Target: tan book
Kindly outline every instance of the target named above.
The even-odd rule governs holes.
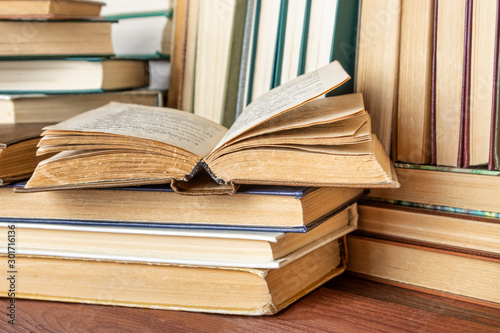
[[[500,207],[498,201],[500,194],[500,177],[498,177],[498,173],[484,174],[457,172],[433,170],[423,170],[407,168],[396,168],[396,172],[401,185],[399,189],[373,189],[370,193],[371,197],[380,199],[402,201],[424,204],[443,206],[468,210],[473,210],[482,211],[483,216],[489,212],[500,212]]]
[[[431,118],[431,83],[433,16],[434,0],[417,1],[409,0],[403,0],[402,5],[401,32],[401,41],[399,71],[397,132],[397,160],[409,163],[428,164],[431,160],[431,130],[430,126]]]
[[[355,204],[336,213],[314,228],[304,233],[289,232],[240,230],[236,227],[232,230],[219,230],[211,228],[164,228],[145,226],[139,227],[122,225],[118,226],[83,224],[73,224],[53,223],[49,220],[44,223],[37,223],[38,220],[26,220],[22,222],[0,222],[0,231],[8,233],[9,225],[15,224],[16,231],[21,235],[16,243],[17,248],[16,255],[45,256],[53,256],[78,259],[109,259],[129,261],[212,266],[260,268],[279,268],[327,243],[339,238],[356,229],[358,216]]]
[[[372,235],[376,237],[390,240],[399,239],[404,239],[410,242],[419,243],[425,242],[439,248],[445,248],[455,250],[463,250],[487,256],[495,256],[500,258],[500,223],[499,219],[437,211],[430,209],[418,208],[373,202],[367,200],[358,206],[360,215],[359,226],[359,232],[364,235]]]
[[[16,265],[23,268],[19,275],[14,275],[22,280],[22,288],[16,289],[16,298],[99,304],[134,307],[218,313],[252,315],[268,315],[276,313],[306,294],[345,270],[345,251],[342,240],[334,240],[277,269],[181,265],[113,260],[78,260],[59,257],[36,257],[16,256]],[[4,283],[0,290],[0,296],[8,296],[8,284]],[[11,271],[7,266],[7,257],[2,257],[2,267],[3,271]]]
[[[293,231],[304,232],[329,218],[346,204],[354,202],[364,196],[364,190],[351,188],[315,188],[260,186],[241,186],[234,195],[227,196],[213,195],[193,196],[177,195],[168,185],[135,187],[55,191],[17,194],[9,187],[0,187],[0,221],[21,221],[27,219],[34,222],[57,220],[67,224],[86,224],[102,225],[151,226],[192,227],[209,226],[213,229],[230,229],[244,226],[252,230],[263,228],[267,230]]]
[[[380,140],[386,152],[391,153],[391,144],[393,124],[393,120],[396,114],[400,41],[401,7],[401,0],[382,1],[378,0],[364,0],[361,4],[361,14],[360,21],[356,76],[356,91],[364,94],[366,109],[371,114],[373,132]]]
[[[490,131],[492,120],[493,91],[494,83],[495,25],[497,12],[497,2],[493,0],[486,0],[484,1],[473,1],[473,7],[471,49],[471,64],[470,73],[471,77],[470,96],[469,139],[469,146],[464,148],[468,151],[469,157],[467,166],[486,165],[489,160],[490,138]]]
[[[31,174],[39,162],[45,158],[42,156],[36,156],[37,145],[40,140],[40,135],[42,131],[42,127],[47,124],[0,124],[0,185],[5,185],[13,181],[28,178]]]
[[[162,109],[115,103],[79,115],[57,125],[45,128],[44,137],[40,144],[39,154],[61,152],[55,158],[44,160],[26,186],[30,191],[63,188],[113,186],[153,183],[171,183],[178,188],[188,187],[204,174],[197,171],[204,168],[216,183],[227,186],[232,193],[236,184],[261,184],[315,186],[388,187],[398,186],[390,161],[377,139],[370,134],[369,117],[364,108],[361,94],[351,94],[305,102],[320,96],[344,82],[349,78],[338,62],[334,62],[318,70],[299,77],[275,89],[248,106],[229,130],[213,122],[189,113],[172,109]]]
[[[111,38],[111,21],[95,20],[64,20],[60,21],[50,20],[4,20],[0,22],[0,31],[6,36],[11,36],[3,40],[0,44],[0,57],[29,56],[108,56],[113,54],[113,50]]]
[[[436,55],[436,150],[437,164],[447,166],[462,166],[458,161],[461,129],[462,104],[462,90],[464,82],[464,41],[466,14],[466,0],[440,0],[438,5]]]
[[[348,249],[349,257],[348,270],[358,273],[370,278],[381,279],[409,288],[422,290],[433,293],[445,293],[449,297],[456,297],[473,302],[487,303],[498,308],[500,304],[500,260],[469,254],[437,249],[421,245],[414,245],[401,242],[389,241],[366,237],[354,236],[348,236]]]
[[[116,90],[143,87],[148,84],[147,62],[140,60],[94,59],[68,59],[57,60],[7,60],[0,62],[0,90],[4,93],[42,93],[47,92],[51,93],[64,92],[93,92],[105,90]]]
[[[38,122],[47,123],[56,123],[64,120],[81,113],[104,105],[112,101],[153,106],[162,106],[162,93],[158,91],[140,90],[127,90],[129,91],[70,94],[33,94],[11,95],[0,95],[0,123],[14,124],[15,123],[34,123]]]
[[[98,17],[104,2],[80,0],[0,0],[0,18],[16,16],[23,17],[37,17],[56,18],[60,19],[76,17]]]

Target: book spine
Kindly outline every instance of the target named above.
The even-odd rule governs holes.
[[[463,59],[464,67],[463,73],[464,73],[462,88],[461,122],[458,157],[457,166],[462,167],[469,167],[470,165],[469,153],[470,139],[470,104],[471,62],[472,17],[473,0],[466,0],[465,18],[464,41],[464,55]]]
[[[297,77],[305,73],[305,68],[307,52],[308,40],[309,31],[309,27],[311,8],[311,4],[312,0],[306,0],[306,4],[305,8],[304,19],[301,44],[300,49],[300,54]]]
[[[281,0],[278,28],[276,40],[275,52],[272,73],[271,84],[270,89],[273,89],[281,84],[281,77],[283,57],[285,39],[285,35],[287,23],[288,0]]]
[[[252,50],[250,56],[249,74],[248,81],[248,89],[247,96],[246,105],[250,104],[252,100],[253,90],[253,81],[255,69],[256,56],[257,48],[257,44],[259,32],[259,26],[261,7],[261,0],[256,0],[255,9],[254,24],[253,31]]]
[[[500,151],[499,132],[500,128],[499,115],[499,110],[500,98],[499,94],[500,90],[499,71],[500,67],[498,63],[499,61],[499,50],[500,44],[499,40],[500,36],[499,30],[500,20],[500,0],[497,3],[497,7],[495,31],[494,61],[493,74],[493,93],[492,102],[491,119],[492,119],[490,131],[490,146],[488,168],[489,170],[500,169]]]
[[[434,4],[433,23],[432,59],[431,78],[431,117],[430,121],[431,133],[430,135],[431,139],[431,164],[436,166],[437,162],[436,135],[436,79],[437,57],[437,32],[438,24],[437,20],[438,14],[438,6],[439,0],[435,0]]]
[[[254,18],[254,14],[255,0],[248,0],[245,21],[245,25],[243,34],[242,51],[240,70],[238,86],[237,101],[236,103],[235,116],[236,119],[242,112],[245,106],[245,91],[247,79],[248,79],[247,74],[248,64],[250,59],[251,43],[252,30]]]

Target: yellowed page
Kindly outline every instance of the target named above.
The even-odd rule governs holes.
[[[291,81],[270,91],[247,106],[244,110],[239,118],[234,123],[216,148],[263,122],[297,106],[301,105],[310,100],[324,94],[342,84],[350,78],[337,60],[315,71],[302,75]]]
[[[78,115],[56,125],[45,127],[46,130],[59,130],[93,132],[123,135],[157,141],[181,148],[202,157],[212,150],[227,131],[225,127],[209,120],[183,111],[167,108],[152,107],[130,104],[112,102],[104,106]]]

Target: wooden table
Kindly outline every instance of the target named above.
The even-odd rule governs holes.
[[[16,328],[12,331],[12,325],[7,324],[6,308],[9,304],[7,299],[0,299],[1,314],[0,331],[15,332],[188,332],[432,332],[500,332],[500,310],[493,308],[405,289],[362,279],[348,273],[344,273],[273,317],[250,317],[156,310],[27,300],[16,300]]]

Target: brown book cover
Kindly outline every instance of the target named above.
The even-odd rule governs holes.
[[[469,132],[470,114],[470,89],[471,79],[470,75],[471,71],[471,50],[472,28],[472,0],[466,0],[465,18],[464,41],[464,51],[463,64],[464,64],[462,92],[461,113],[461,122],[458,157],[457,166],[460,167],[469,167],[469,154],[470,136]]]
[[[431,121],[430,119],[431,132],[430,136],[431,138],[431,165],[437,165],[436,142],[436,66],[437,56],[436,52],[437,48],[436,46],[437,42],[437,28],[438,4],[439,0],[435,0],[434,4],[433,25],[433,34],[432,49],[431,90]]]
[[[488,169],[493,170],[500,170],[500,137],[499,132],[500,128],[500,120],[498,108],[500,103],[499,96],[500,85],[499,76],[499,49],[500,45],[499,41],[500,35],[499,36],[500,13],[500,1],[497,2],[497,7],[495,31],[495,42],[494,67],[493,88],[492,115],[492,119],[490,131],[490,151]]]

